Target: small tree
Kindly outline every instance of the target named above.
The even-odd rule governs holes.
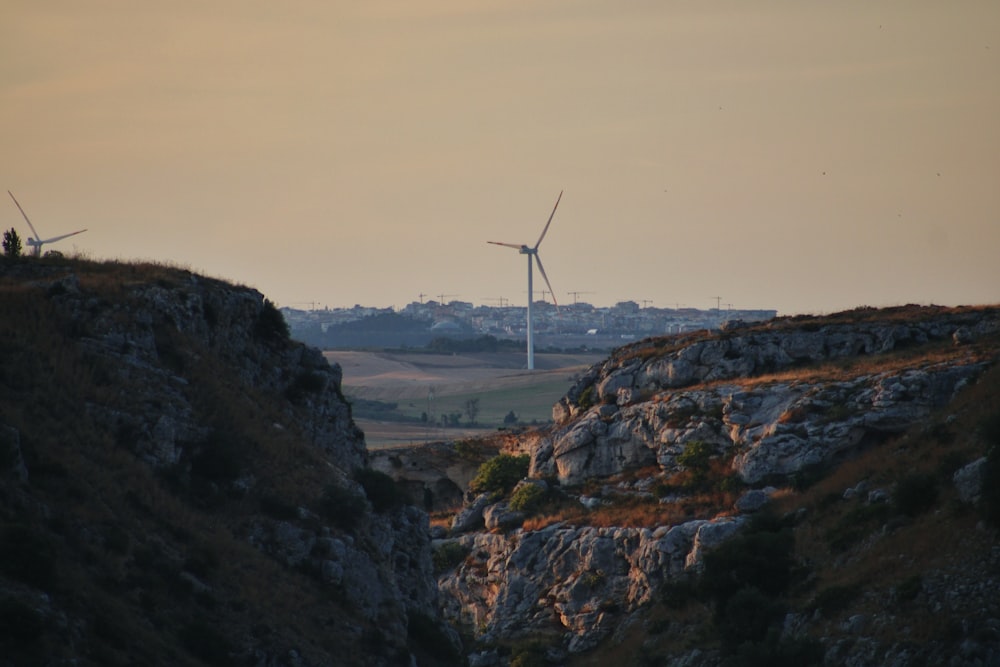
[[[22,242],[15,228],[11,228],[11,229],[3,233],[3,237],[2,244],[5,255],[12,258],[20,257],[22,249]]]
[[[714,448],[709,444],[703,441],[695,440],[687,443],[684,451],[676,459],[677,463],[685,467],[691,471],[692,475],[692,483],[696,485],[702,484],[706,480],[710,467],[710,460],[714,452]]]
[[[479,398],[470,398],[465,403],[465,413],[467,416],[470,424],[475,424],[479,411]]]

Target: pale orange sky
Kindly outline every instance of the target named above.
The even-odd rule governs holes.
[[[256,287],[281,305],[402,306],[424,293],[480,303],[501,298],[522,306],[526,299],[525,257],[486,240],[534,244],[561,189],[566,191],[540,253],[560,303],[571,302],[570,290],[601,306],[625,299],[694,307],[773,308],[785,314],[910,303],[981,304],[1000,300],[1000,2],[605,1],[533,0],[465,2],[457,0],[340,2],[182,1],[6,1],[0,31],[0,185],[14,192],[43,237],[90,228],[52,248],[102,258],[159,260]],[[0,210],[0,227],[29,231],[9,197]]]

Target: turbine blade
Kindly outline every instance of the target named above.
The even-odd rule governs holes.
[[[533,248],[537,250],[537,249],[544,238],[547,232],[553,218],[562,196],[563,192],[564,191],[560,191],[559,195],[556,202],[551,214],[537,242]]]
[[[22,214],[27,223],[32,231],[36,240],[40,238],[37,232],[33,226],[30,220],[19,203],[11,192],[8,189],[8,193]]]
[[[549,291],[552,295],[554,303],[558,309],[558,304],[556,300],[555,293],[547,276],[539,256],[536,252],[534,255],[540,272],[548,287]]]
[[[510,243],[498,242],[489,241],[486,243],[497,245],[513,248],[520,250],[524,247],[523,244],[514,244]]]
[[[47,239],[39,241],[40,244],[51,243],[88,231],[85,229]]]

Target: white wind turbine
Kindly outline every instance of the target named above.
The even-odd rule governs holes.
[[[488,243],[514,248],[522,254],[527,255],[528,265],[528,294],[527,317],[527,369],[534,370],[533,323],[532,309],[533,305],[533,266],[532,257],[537,262],[539,270],[553,296],[553,301],[556,305],[555,293],[548,279],[538,253],[538,249],[548,230],[563,192],[561,191],[550,216],[536,244],[532,247],[522,244],[517,244],[489,241]]]
[[[80,230],[66,234],[46,239],[42,239],[33,226],[30,220],[19,203],[11,192],[8,189],[8,193],[17,206],[35,237],[28,237],[26,242],[29,247],[33,249],[32,254],[36,257],[40,257],[42,246],[47,243],[52,243],[77,234],[87,231],[86,229]]]

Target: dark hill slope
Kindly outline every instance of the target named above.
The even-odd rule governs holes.
[[[340,368],[328,365],[319,352],[290,341],[281,314],[256,291],[162,266],[46,260],[0,260],[0,665],[251,665],[408,664],[411,654],[450,653],[438,622],[425,514],[398,502],[391,484],[368,468],[364,443],[340,391]]]

